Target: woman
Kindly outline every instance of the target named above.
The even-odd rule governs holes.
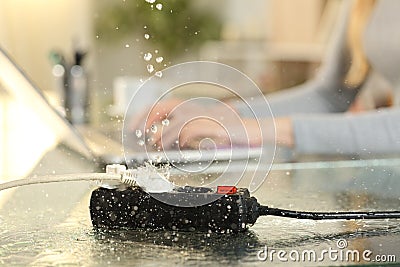
[[[354,2],[344,1],[345,9],[339,21],[338,27],[333,38],[333,43],[321,70],[315,79],[300,86],[279,92],[267,97],[275,117],[276,133],[276,142],[281,145],[293,148],[296,152],[303,154],[333,154],[396,153],[400,152],[400,110],[397,106],[400,100],[400,31],[396,30],[400,27],[400,0],[359,0]],[[194,139],[224,137],[217,124],[206,120],[201,120],[183,129],[179,138],[179,145],[184,146]],[[254,119],[249,118],[244,124],[248,133],[248,138],[252,146],[274,141],[272,135],[260,137],[258,125]],[[178,102],[171,100],[158,106],[161,114],[168,114]],[[368,106],[361,101],[366,90],[372,90],[377,98]],[[151,114],[147,123],[149,125],[162,118]],[[246,112],[241,105],[234,105],[235,109],[245,117]],[[170,146],[174,140],[166,138],[163,147]],[[239,138],[230,139],[239,144],[244,141]],[[257,99],[251,105],[257,109]],[[160,139],[156,137],[155,140],[159,145]],[[166,131],[173,131],[172,127]]]

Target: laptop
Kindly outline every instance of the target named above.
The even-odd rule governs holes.
[[[138,152],[133,149],[123,145],[122,140],[122,122],[115,122],[99,129],[94,128],[82,125],[77,127],[85,142],[89,147],[94,155],[105,164],[126,164],[129,166],[136,166],[144,164],[146,162],[151,162],[155,164],[172,164],[176,165],[205,164],[238,161],[251,161],[255,162],[265,150],[259,147],[246,148],[242,147],[228,148],[221,148],[213,150],[183,149],[185,150],[169,150],[158,152],[154,151]]]

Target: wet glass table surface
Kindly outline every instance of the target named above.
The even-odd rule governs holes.
[[[295,266],[371,264],[400,262],[400,220],[356,220],[310,221],[269,216],[260,218],[247,232],[238,234],[219,234],[163,231],[157,232],[133,231],[95,231],[91,225],[88,206],[91,191],[97,185],[87,182],[76,182],[40,185],[33,185],[2,192],[0,205],[0,263],[7,265],[28,265],[39,266],[43,265],[92,266],[175,266],[239,266],[291,265]],[[262,204],[287,209],[315,211],[382,210],[400,210],[400,159],[391,159],[282,164],[275,164],[266,181],[254,194]],[[76,160],[74,167],[79,164],[82,171],[91,171],[91,165]]]

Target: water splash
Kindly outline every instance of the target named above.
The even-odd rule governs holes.
[[[153,124],[153,126],[152,124],[150,129],[152,133],[156,133],[158,129],[157,130],[157,126]]]
[[[162,10],[163,6],[161,3],[157,3],[159,4],[156,4],[156,8],[159,10]]]
[[[163,157],[159,155],[156,155],[154,158],[156,163],[161,163],[162,159],[163,159]]]
[[[159,77],[160,79],[162,76],[162,72],[161,71],[157,71],[155,74],[155,76]]]
[[[162,122],[163,127],[164,126],[168,126],[170,122],[168,119],[164,119]]]
[[[152,55],[149,51],[148,53],[145,53],[143,57],[145,61],[150,61],[152,59]]]
[[[163,57],[159,56],[161,57],[157,57],[156,60],[157,63],[161,63],[163,61]]]
[[[170,180],[170,171],[171,167],[169,165],[159,166],[155,167],[151,161],[149,162],[145,162],[144,165],[139,167],[135,169],[130,170],[132,176],[135,180],[140,186],[145,188],[149,192],[162,192],[171,191],[175,186]]]
[[[148,64],[147,66],[147,70],[150,74],[151,73],[154,71],[154,66],[150,64]]]

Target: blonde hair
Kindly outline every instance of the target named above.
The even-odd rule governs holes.
[[[351,87],[357,87],[363,83],[370,69],[370,65],[366,57],[364,49],[362,44],[363,40],[363,34],[370,14],[376,1],[374,0],[355,0],[352,9],[351,14],[347,31],[347,36],[348,44],[350,52],[351,59],[349,68],[344,80],[345,84]]]

